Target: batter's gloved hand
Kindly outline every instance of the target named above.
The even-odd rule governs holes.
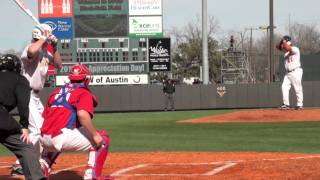
[[[48,39],[48,40],[51,44],[53,48],[54,52],[54,54],[57,50],[58,39],[52,34],[51,34]]]
[[[57,44],[58,40],[52,33],[49,37],[48,37],[52,45],[53,44]]]
[[[43,32],[40,38],[41,39],[42,39],[46,41],[48,41],[50,36],[52,35],[50,31],[48,30],[43,30]]]

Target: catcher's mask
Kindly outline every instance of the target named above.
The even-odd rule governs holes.
[[[83,64],[76,64],[71,67],[71,70],[69,76],[70,81],[77,82],[84,82],[86,86],[88,86],[90,82],[91,78],[91,73],[88,67]]]
[[[22,72],[21,71],[21,62],[19,58],[15,55],[11,54],[7,54],[0,57],[0,70],[3,71],[3,70],[12,71],[18,73]]]

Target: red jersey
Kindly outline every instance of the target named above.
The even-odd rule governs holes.
[[[52,137],[58,135],[62,132],[61,129],[66,128],[75,128],[79,127],[79,123],[77,119],[77,111],[84,110],[88,112],[92,118],[94,109],[93,102],[93,96],[88,89],[84,88],[80,84],[74,83],[55,90],[49,97],[45,108],[43,114],[44,121],[41,130],[42,134],[52,135]]]

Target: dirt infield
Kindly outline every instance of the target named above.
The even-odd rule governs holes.
[[[230,113],[218,115],[204,117],[195,119],[178,121],[178,123],[226,123],[249,122],[255,123],[260,122],[288,122],[311,121],[320,121],[320,108],[307,108],[309,109],[297,110],[290,110],[268,109],[262,109],[242,110]]]
[[[117,180],[144,180],[148,179],[155,180],[174,179],[172,180],[191,179],[201,179],[207,180],[211,179],[224,180],[240,180],[244,179],[275,180],[289,179],[293,180],[310,179],[320,179],[320,155],[306,154],[265,153],[209,153],[203,152],[199,153],[195,152],[184,152],[166,153],[161,152],[157,153],[111,153],[102,173],[111,175]],[[80,180],[86,163],[86,155],[62,155],[54,166],[54,170],[52,175],[50,175],[50,180]],[[10,169],[9,166],[16,160],[12,157],[2,157],[0,160],[0,180],[13,179],[24,179],[22,178],[9,178]]]
[[[179,180],[183,179],[192,180],[196,179],[203,180],[279,180],[288,179],[292,180],[311,179],[320,179],[320,154],[274,153],[238,152],[156,152],[152,153],[110,153],[102,174],[110,175],[117,180]],[[181,121],[178,123],[204,123],[259,122],[320,121],[320,109],[306,109],[297,111],[293,110],[282,111],[274,109],[268,110],[243,110],[227,114],[207,117],[196,119]],[[54,165],[50,180],[80,180],[86,164],[87,158],[85,154],[64,154],[58,158],[58,162]],[[24,179],[22,178],[10,178],[9,174],[11,164],[15,161],[15,157],[0,157],[0,180],[13,179]]]

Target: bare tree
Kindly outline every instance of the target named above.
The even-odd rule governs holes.
[[[290,28],[291,32],[292,40],[295,45],[300,48],[301,55],[302,54],[319,54],[320,52],[320,32],[316,25],[308,25],[304,24],[294,23]]]
[[[201,22],[198,17],[197,22],[189,22],[186,26],[181,29],[173,28],[169,32],[171,38],[174,43],[172,47],[173,47],[173,71],[174,75],[181,79],[185,77],[187,78],[192,77],[200,77],[200,68],[202,60],[202,39]],[[210,16],[208,26],[208,54],[210,79],[214,81],[218,79],[219,68],[217,55],[216,51],[218,48],[218,42],[215,37],[217,31],[219,27],[218,23],[214,17]]]
[[[13,54],[18,56],[19,58],[21,56],[22,52],[21,51],[17,51],[14,49],[8,49],[2,52],[0,52],[0,55],[7,54]]]
[[[252,52],[252,66],[254,67],[253,71],[255,76],[256,82],[267,82],[268,78],[268,61],[270,57],[269,56],[269,37],[266,32],[266,34],[265,35],[258,38],[253,41]],[[275,79],[273,80],[279,80],[279,61],[281,56],[283,56],[283,53],[279,51],[275,51],[275,61],[270,63],[272,63],[272,75],[273,73]],[[275,43],[278,43],[283,35],[276,34],[274,35]],[[275,49],[275,44],[271,46]]]

